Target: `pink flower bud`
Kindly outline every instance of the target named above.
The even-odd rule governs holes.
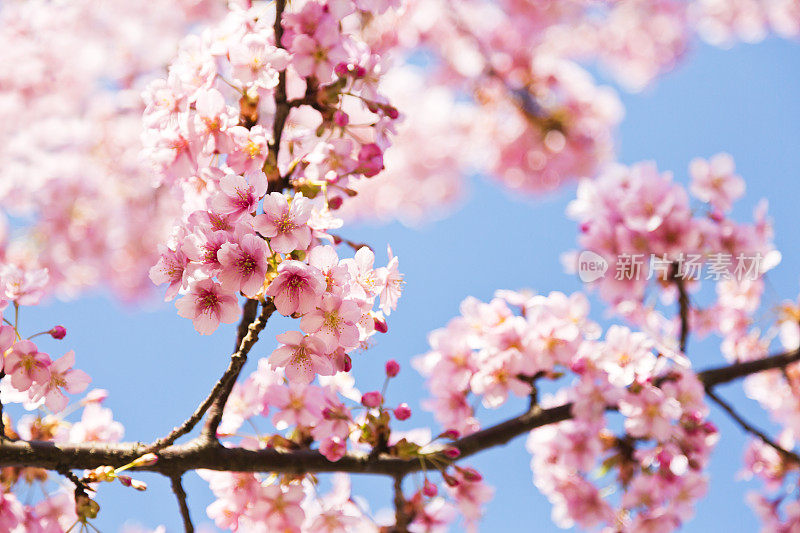
[[[335,197],[331,198],[328,201],[328,207],[332,210],[336,210],[340,208],[343,203],[343,199],[340,195]]]
[[[423,494],[428,497],[435,497],[438,493],[438,487],[427,479],[425,480],[422,491]]]
[[[366,177],[371,177],[376,175],[384,168],[383,159],[383,153],[380,147],[374,143],[370,143],[362,146],[359,151],[358,158],[358,171]]]
[[[386,333],[388,330],[388,326],[385,320],[377,317],[374,317],[374,329],[380,333]]]
[[[344,127],[349,124],[349,117],[347,113],[337,110],[334,114],[334,123],[340,127]]]
[[[348,73],[349,69],[347,64],[345,63],[339,63],[335,66],[334,70],[335,74],[339,77],[344,77],[348,75]]]
[[[443,454],[447,457],[453,459],[454,459],[460,456],[461,454],[460,450],[458,448],[451,446],[449,446],[443,450]]]
[[[460,435],[460,431],[453,429],[449,429],[442,433],[441,433],[439,437],[442,438],[453,440],[458,439]]]
[[[384,106],[383,110],[386,115],[390,118],[393,119],[397,119],[399,115],[398,111],[395,107],[386,105],[388,106]]]
[[[92,389],[86,396],[81,403],[101,403],[107,398],[109,394],[107,390],[103,389]]]
[[[455,487],[459,485],[460,483],[458,479],[451,475],[450,475],[443,471],[442,475],[444,480],[447,485],[451,487]]]
[[[158,460],[158,456],[153,453],[148,453],[136,459],[131,463],[132,467],[139,467],[150,466],[156,464]]]
[[[390,378],[397,376],[400,370],[400,365],[396,360],[392,359],[386,362],[385,367],[386,375]]]
[[[148,488],[146,482],[140,480],[132,479],[131,482],[131,487],[138,491],[144,491]]]
[[[469,467],[460,467],[456,466],[456,468],[461,474],[465,481],[472,482],[479,482],[483,480],[482,475],[478,471],[473,468]]]
[[[132,483],[132,478],[126,475],[118,475],[117,478],[123,486],[130,487]]]
[[[383,400],[381,393],[377,391],[373,391],[362,394],[361,404],[369,408],[374,408],[379,406],[382,404]]]
[[[52,338],[59,340],[64,338],[67,332],[65,326],[57,325],[52,328],[49,332]]]
[[[402,421],[406,420],[410,417],[412,413],[410,407],[406,403],[402,403],[396,407],[393,412],[396,419]]]
[[[344,360],[344,372],[349,372],[352,368],[352,360],[350,356],[346,354]]]
[[[585,358],[580,358],[575,360],[570,363],[570,370],[576,374],[582,375],[587,369],[587,364]]]

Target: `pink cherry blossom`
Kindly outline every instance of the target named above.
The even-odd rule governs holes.
[[[280,193],[272,193],[264,198],[264,213],[255,217],[253,227],[264,236],[270,238],[270,246],[274,252],[288,253],[294,250],[305,250],[309,246],[311,238],[311,230],[307,224],[311,213],[311,206],[307,199],[301,194],[294,195],[290,206],[288,197]]]
[[[219,183],[220,192],[212,198],[212,208],[218,213],[235,217],[255,211],[258,200],[266,193],[267,187],[266,176],[260,172],[255,172],[248,175],[228,174],[221,178]]]
[[[66,407],[68,400],[61,390],[62,388],[71,394],[77,394],[85,390],[91,380],[87,374],[80,370],[72,369],[75,357],[73,351],[70,351],[50,364],[48,381],[41,383],[36,383],[31,391],[33,400],[44,398],[46,407],[54,413],[61,411]]]
[[[165,283],[169,283],[165,296],[165,301],[169,301],[175,298],[179,291],[185,288],[188,280],[186,270],[189,261],[185,254],[180,250],[172,250],[161,245],[158,263],[151,268],[148,275],[153,282],[158,285]]]
[[[344,300],[340,297],[332,294],[325,294],[317,309],[309,312],[303,316],[300,325],[301,329],[307,333],[312,334],[326,345],[326,351],[332,351],[339,346],[352,349],[359,345],[359,333],[356,324],[363,315],[358,304],[351,300]]]
[[[334,373],[332,362],[326,354],[325,344],[317,336],[305,335],[296,331],[290,331],[276,336],[276,339],[283,344],[271,354],[269,360],[273,366],[285,368],[286,375],[289,380],[307,383],[311,382],[316,375],[330,375]]]
[[[730,210],[734,201],[744,194],[745,186],[743,179],[735,173],[735,165],[732,157],[725,153],[720,153],[707,160],[696,158],[690,162],[690,172],[692,179],[690,189],[693,195],[703,201],[710,203],[713,207],[725,212]]]
[[[251,234],[245,234],[237,244],[229,243],[224,243],[217,254],[222,269],[217,275],[223,289],[233,291],[241,291],[249,297],[254,297],[263,286],[268,266],[267,259],[270,255],[267,244],[262,238]]]
[[[260,172],[267,155],[268,145],[266,133],[263,126],[257,125],[249,129],[239,126],[234,126],[228,129],[227,133],[231,141],[232,147],[226,159],[227,165],[235,172],[248,175]]]
[[[325,288],[324,278],[318,269],[295,260],[289,260],[281,263],[278,270],[279,274],[271,283],[265,292],[267,296],[273,297],[277,309],[281,314],[289,316],[295,313],[304,314],[314,309],[317,305]]]
[[[239,309],[235,297],[223,289],[221,285],[210,279],[205,279],[189,283],[189,292],[174,303],[179,315],[192,320],[197,331],[204,335],[212,334],[221,323],[233,323],[238,319]]]
[[[49,356],[45,353],[39,352],[37,346],[29,340],[23,340],[16,343],[6,356],[4,373],[11,376],[11,383],[18,391],[26,391],[35,383],[44,383],[49,381],[50,373],[49,367],[51,362]]]

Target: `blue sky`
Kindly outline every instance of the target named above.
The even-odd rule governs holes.
[[[768,305],[797,297],[800,272],[800,234],[797,230],[800,122],[800,49],[797,44],[774,39],[758,45],[742,45],[726,51],[699,45],[681,67],[662,78],[656,86],[638,95],[621,94],[627,112],[619,133],[619,161],[629,163],[652,158],[662,170],[674,170],[676,180],[686,183],[689,160],[723,151],[733,154],[749,191],[735,213],[746,221],[759,198],[768,198],[783,262],[769,277]],[[433,419],[418,406],[427,393],[422,380],[410,366],[410,358],[427,350],[426,335],[456,315],[460,301],[469,295],[488,300],[496,289],[528,287],[540,292],[580,290],[578,279],[561,271],[558,254],[575,247],[575,224],[563,215],[565,206],[574,197],[574,186],[537,200],[515,198],[489,180],[471,179],[469,199],[449,218],[414,229],[400,225],[348,228],[344,233],[353,240],[371,243],[380,255],[390,242],[406,277],[405,292],[396,313],[392,314],[388,331],[370,351],[353,357],[357,383],[363,391],[380,388],[385,360],[395,357],[404,368],[388,389],[389,402],[408,401],[415,414],[401,429],[430,425]],[[93,385],[111,390],[107,404],[126,428],[125,440],[149,441],[166,433],[193,410],[225,368],[234,338],[233,327],[222,328],[210,338],[197,335],[190,322],[177,316],[172,304],[151,303],[145,311],[123,306],[101,295],[75,302],[51,304],[26,311],[22,318],[25,331],[46,329],[55,323],[65,324],[69,332],[64,342],[42,340],[42,349],[56,356],[70,348],[76,350],[77,364],[93,377]],[[523,436],[504,447],[490,450],[470,461],[497,490],[483,523],[484,531],[559,531],[550,520],[550,504],[533,486]],[[759,525],[742,498],[752,485],[735,479],[746,437],[716,409],[711,414],[723,433],[710,469],[711,491],[683,531],[755,531]],[[139,475],[151,485],[146,493],[105,485],[98,499],[102,509],[96,524],[104,531],[116,531],[127,519],[151,527],[164,523],[169,531],[181,531],[180,518],[166,479],[151,475]],[[389,479],[355,477],[355,492],[366,495],[373,511],[390,505]],[[206,523],[205,508],[212,500],[207,484],[191,473],[184,479],[196,525]],[[741,411],[762,427],[772,427],[764,413],[741,393],[741,383],[720,389],[725,398],[738,401]],[[251,355],[246,371],[254,369],[255,359],[269,355],[283,322],[272,322]],[[689,345],[690,356],[699,369],[723,362],[713,344]],[[522,412],[526,402],[522,399],[481,417],[485,424]],[[594,299],[593,317],[602,319],[602,306]]]

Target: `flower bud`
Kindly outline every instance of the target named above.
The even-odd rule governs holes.
[[[435,497],[438,493],[438,487],[433,483],[426,478],[421,492],[426,496],[429,497]]]
[[[396,419],[402,421],[406,420],[410,417],[412,413],[410,407],[406,403],[402,403],[396,407],[393,412]]]
[[[449,429],[439,435],[439,438],[443,438],[447,439],[452,440],[458,439],[460,435],[460,431],[453,429]]]
[[[346,127],[349,123],[349,116],[347,113],[337,110],[334,114],[333,120],[336,125],[340,127]]]
[[[65,327],[60,325],[56,325],[49,332],[52,338],[59,340],[65,338],[67,331]]]
[[[383,400],[381,393],[377,391],[373,391],[362,394],[361,404],[369,408],[373,408],[378,407],[382,404]]]
[[[343,371],[345,372],[349,372],[352,368],[352,360],[351,358],[347,353],[344,358],[344,367]]]
[[[329,209],[333,210],[337,210],[342,207],[343,202],[343,198],[340,196],[335,196],[337,197],[330,198],[328,201],[328,205]]]
[[[377,317],[374,317],[374,329],[380,333],[386,333],[388,330],[388,326],[385,320],[381,318]]]
[[[342,62],[336,65],[334,69],[335,74],[339,77],[344,77],[348,75],[348,73],[349,69],[347,64]]]
[[[464,480],[470,482],[479,482],[483,480],[482,475],[478,471],[473,468],[469,467],[463,467],[455,466],[456,470],[461,473]]]
[[[454,459],[460,456],[461,454],[460,450],[458,448],[451,446],[449,446],[444,449],[442,453],[447,457],[453,459]]]
[[[447,485],[451,487],[455,487],[459,485],[460,481],[458,479],[451,475],[446,473],[447,472],[442,472],[442,475],[444,480]]]
[[[90,391],[82,401],[83,404],[94,403],[101,403],[107,398],[109,394],[107,390],[103,389],[94,389]]]
[[[385,367],[386,375],[390,378],[397,376],[400,370],[400,365],[396,360],[392,359],[386,362]]]
[[[148,453],[136,459],[131,463],[131,467],[139,467],[150,466],[157,463],[158,459],[157,455],[153,453]]]

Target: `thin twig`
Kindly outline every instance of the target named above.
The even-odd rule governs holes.
[[[55,470],[60,474],[65,477],[74,484],[77,490],[85,493],[86,490],[91,490],[91,488],[73,472],[67,468],[62,466],[58,466]]]
[[[672,274],[672,279],[675,283],[678,290],[678,303],[680,322],[680,339],[679,341],[680,351],[685,354],[686,350],[689,332],[689,323],[690,301],[681,272],[677,263],[673,263],[671,270]]]
[[[232,355],[228,368],[222,378],[217,384],[218,391],[208,412],[208,417],[200,438],[207,440],[216,440],[216,432],[220,423],[224,409],[231,391],[247,359],[247,355],[258,339],[259,334],[265,327],[269,319],[276,309],[271,298],[264,302],[260,315],[249,324],[246,335],[242,338],[237,352]]]
[[[199,422],[208,410],[213,406],[216,399],[223,394],[228,386],[232,387],[246,359],[246,355],[252,347],[255,341],[245,344],[243,339],[248,336],[245,334],[238,343],[239,348],[232,356],[227,368],[208,395],[189,418],[182,424],[176,427],[166,436],[150,444],[142,453],[155,453],[173,444],[177,439],[191,431]],[[257,321],[251,318],[250,311],[252,307],[252,300],[248,300],[244,305],[244,312],[239,327],[239,336],[243,329],[249,333],[249,328]],[[265,304],[265,310],[274,308],[270,300],[269,304]],[[265,318],[263,324],[259,323],[261,330],[266,323]],[[230,390],[225,395],[225,401]],[[241,323],[245,324],[244,329]],[[249,322],[244,322],[249,319]]]
[[[3,407],[2,400],[0,400],[0,442],[6,439],[5,430],[5,424],[3,416]],[[5,372],[0,370],[0,381],[5,377]]]
[[[399,474],[394,477],[393,491],[394,489],[395,522],[394,532],[399,533],[407,533],[410,520],[406,509],[407,505],[402,489],[402,483],[404,478],[404,474]]]
[[[773,448],[785,459],[800,466],[800,457],[794,452],[786,449],[782,447],[760,430],[756,428],[735,411],[733,407],[715,393],[711,388],[706,388],[706,395],[721,408],[746,431],[759,438],[766,444]]]
[[[182,485],[181,479],[181,475],[170,476],[172,490],[176,497],[179,505],[185,531],[185,533],[194,533],[194,527],[192,523],[190,512],[187,503],[187,495]]]
[[[273,123],[273,139],[268,146],[268,154],[263,169],[268,178],[268,192],[274,192],[281,191],[289,185],[288,177],[281,177],[278,165],[278,156],[283,130],[291,108],[287,100],[286,81],[286,73],[283,69],[279,74],[278,83],[274,90],[275,111]],[[286,0],[276,0],[276,14],[273,29],[277,48],[285,48],[282,42],[283,31],[282,16],[286,6]]]

